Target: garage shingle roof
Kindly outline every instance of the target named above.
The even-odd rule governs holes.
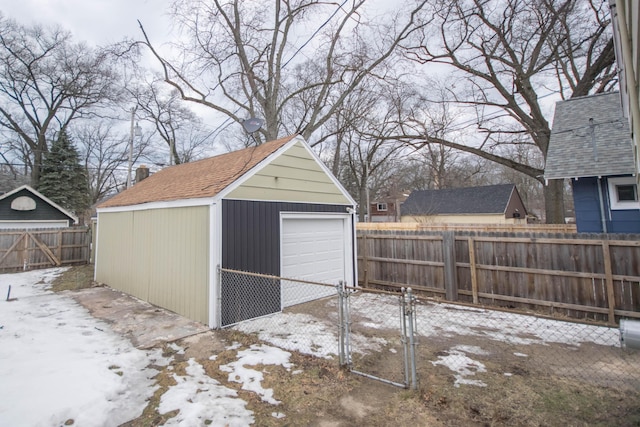
[[[261,145],[189,163],[174,166],[163,169],[99,205],[98,208],[119,207],[161,201],[169,201],[185,199],[213,197],[235,181],[263,160],[293,139],[296,135],[286,137],[265,143]]]
[[[593,177],[631,174],[635,173],[633,151],[628,122],[623,116],[619,92],[575,98],[557,103],[547,156],[545,170],[545,179]]]
[[[500,184],[486,186],[435,190],[414,190],[401,207],[401,215],[432,215],[455,214],[505,214],[510,199],[515,189],[515,184]]]

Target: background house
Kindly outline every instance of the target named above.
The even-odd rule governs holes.
[[[628,121],[630,128],[629,136],[633,139],[636,162],[636,176],[640,170],[640,57],[640,3],[636,0],[609,0],[611,12],[614,45],[621,91],[622,113]]]
[[[572,184],[577,231],[584,232],[640,233],[640,208],[635,173],[633,144],[629,135],[628,121],[623,117],[619,93],[610,93],[576,98],[557,103],[545,168],[545,179],[555,179],[570,178]]]
[[[484,224],[511,224],[526,223],[527,211],[514,184],[502,184],[486,186],[436,190],[417,190],[412,192],[401,207],[401,222]]]
[[[337,284],[341,279],[351,285],[357,283],[354,250],[355,228],[355,202],[301,137],[293,136],[227,154],[163,169],[98,206],[96,280],[213,327],[225,326],[243,320],[279,311],[284,307],[335,293],[334,287],[304,287],[288,282],[259,286],[249,283],[242,276],[235,282],[221,280],[216,267]]]
[[[371,203],[369,207],[369,222],[396,222],[400,221],[401,213],[400,208],[402,204],[407,199],[407,195],[400,193],[394,195],[392,194],[379,198]]]
[[[27,185],[23,185],[0,196],[0,229],[50,228],[59,228],[70,227],[78,222],[77,217],[61,207],[34,189]]]

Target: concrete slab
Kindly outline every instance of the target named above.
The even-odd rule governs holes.
[[[210,331],[207,325],[192,321],[184,317],[108,287],[95,287],[73,291],[63,291],[88,310],[95,317],[108,322],[113,330],[129,339],[137,348],[142,349],[150,348],[162,343],[169,342]]]

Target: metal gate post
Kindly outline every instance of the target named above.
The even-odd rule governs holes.
[[[350,302],[349,298],[350,296],[350,292],[347,288],[346,282],[342,281],[341,284],[341,288],[343,295],[343,299],[344,307],[343,305],[344,322],[345,344],[345,365],[351,369],[351,359],[350,336]]]
[[[408,341],[407,332],[406,311],[406,307],[405,290],[406,289],[402,288],[402,293],[399,297],[400,320],[401,324],[401,341],[403,349],[404,377],[404,382],[405,388],[408,388],[410,379],[409,376],[409,356]]]
[[[336,284],[336,289],[338,296],[338,312],[339,334],[339,363],[341,367],[346,365],[345,360],[346,360],[345,353],[345,325],[344,306],[343,283],[341,280],[337,286]]]
[[[411,371],[411,387],[414,391],[418,388],[417,379],[416,358],[415,353],[416,342],[414,333],[416,316],[415,315],[415,298],[412,293],[412,289],[408,287],[407,291],[407,295],[409,302],[409,309],[408,313],[409,321],[408,331],[409,339],[409,347]]]

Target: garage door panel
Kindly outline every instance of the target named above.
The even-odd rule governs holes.
[[[282,276],[335,285],[345,278],[345,219],[339,218],[317,217],[313,218],[284,218],[282,224]],[[298,282],[282,281],[282,294],[283,308],[293,305],[332,295],[337,291],[331,286],[324,286],[304,284]]]

